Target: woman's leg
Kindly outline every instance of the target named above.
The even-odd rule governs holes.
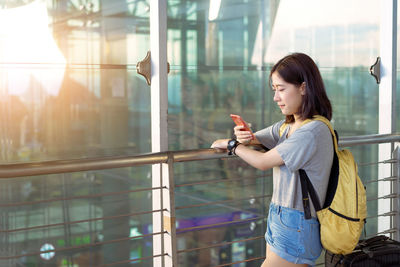
[[[266,258],[262,264],[261,267],[306,267],[309,265],[305,264],[295,264],[288,261],[280,257],[275,253],[269,249],[269,245],[267,243],[266,252]]]
[[[268,251],[268,244],[266,244],[266,255],[265,253],[266,257],[261,266],[259,267],[266,267],[267,265],[267,261],[268,253],[267,255]]]

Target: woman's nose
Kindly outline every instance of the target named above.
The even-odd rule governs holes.
[[[274,91],[274,95],[273,99],[276,103],[277,102],[280,100],[278,91]]]

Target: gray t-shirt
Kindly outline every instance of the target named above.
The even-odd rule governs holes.
[[[258,140],[265,146],[270,149],[275,148],[283,160],[285,164],[278,167],[273,167],[273,194],[271,202],[278,205],[303,211],[301,188],[300,179],[298,170],[301,169],[305,170],[319,197],[322,206],[325,199],[328,182],[333,159],[333,145],[331,132],[327,126],[321,121],[313,121],[306,124],[299,128],[288,138],[286,137],[290,127],[288,126],[280,138],[279,135],[279,129],[284,121],[282,120],[269,127],[256,132],[255,134]],[[310,198],[311,212],[313,217],[316,217],[315,210]]]

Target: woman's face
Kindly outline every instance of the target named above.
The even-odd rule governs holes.
[[[295,85],[287,82],[281,78],[277,72],[274,72],[271,77],[272,83],[272,89],[274,92],[274,97],[273,99],[278,105],[281,110],[282,114],[287,115],[296,115],[301,107],[302,102],[302,98],[305,93],[305,82],[300,86]]]

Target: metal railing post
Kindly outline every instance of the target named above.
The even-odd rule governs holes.
[[[150,0],[150,23],[151,77],[151,135],[152,153],[164,152],[168,150],[168,125],[167,121],[168,109],[168,93],[167,68],[167,1],[155,0]],[[163,164],[152,165],[152,186],[157,187],[162,184],[162,180]],[[162,236],[153,236],[153,256],[159,255],[164,252],[164,233]],[[160,205],[163,206],[163,189],[159,192],[155,191],[152,196],[153,206],[153,210],[160,209]],[[159,214],[153,214],[153,232],[160,232],[163,228],[162,212]],[[153,266],[157,267],[166,265],[165,264],[163,255],[161,258],[155,257],[153,261]]]
[[[162,186],[164,191],[162,195],[163,199],[163,209],[166,209],[163,213],[163,231],[167,231],[164,235],[163,241],[164,243],[163,247],[164,251],[163,252],[165,260],[164,261],[166,267],[178,267],[177,261],[176,230],[175,198],[174,173],[173,165],[174,167],[173,154],[169,152],[167,163],[162,163]]]
[[[152,192],[152,210],[157,210],[160,212],[154,212],[152,215],[152,229],[153,233],[161,233],[163,228],[162,212],[163,206],[162,196],[163,190],[161,189],[162,185],[162,163],[152,165],[152,188],[160,188]],[[162,254],[164,249],[163,246],[163,234],[158,235],[153,235],[153,266],[164,266],[163,257],[155,257]]]
[[[396,115],[395,104],[396,99],[395,96],[396,90],[397,38],[397,1],[393,0],[387,1],[380,1],[381,6],[380,41],[380,50],[381,66],[380,64],[381,80],[379,86],[379,133],[382,134],[394,133],[395,129],[395,119]],[[378,160],[381,161],[385,160],[393,150],[393,146],[389,143],[379,145]],[[378,200],[378,213],[382,214],[390,211],[391,202],[387,199],[382,198]],[[378,184],[378,196],[382,197],[391,193],[391,184],[383,182]],[[391,221],[388,217],[382,217],[378,222],[378,232],[381,232],[390,227]],[[379,165],[378,172],[380,177],[386,177],[390,176],[391,169],[389,165]]]
[[[393,165],[393,176],[397,178],[393,181],[393,192],[397,197],[393,199],[392,210],[396,212],[396,215],[393,216],[393,223],[392,228],[396,229],[395,233],[393,234],[393,238],[398,241],[400,241],[400,208],[400,144],[397,144],[393,152],[393,158],[395,161]]]

